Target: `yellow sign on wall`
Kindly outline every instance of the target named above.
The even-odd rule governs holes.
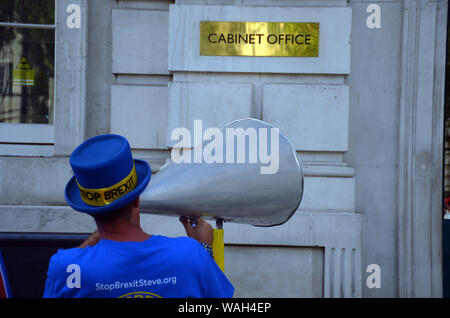
[[[22,56],[22,57],[15,69],[13,71],[13,85],[22,86],[34,86],[34,71],[25,56]]]
[[[200,55],[221,56],[267,56],[290,57],[318,57],[319,53],[319,23],[295,22],[234,22],[212,21],[200,21]]]

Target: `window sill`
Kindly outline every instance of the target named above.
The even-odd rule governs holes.
[[[54,144],[24,144],[4,143],[0,143],[0,156],[13,156],[36,157],[52,157],[54,154]]]

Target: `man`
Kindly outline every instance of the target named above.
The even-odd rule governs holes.
[[[211,250],[213,235],[212,227],[200,218],[195,227],[185,218],[180,219],[189,237],[170,238],[159,235],[150,235],[144,232],[140,226],[139,195],[147,186],[151,176],[150,166],[143,160],[133,159],[128,141],[123,137],[116,135],[101,135],[87,140],[74,150],[69,160],[75,175],[67,183],[65,191],[66,201],[74,210],[90,214],[94,218],[98,230],[78,248],[59,250],[50,260],[45,287],[44,297],[126,297],[130,298],[189,297],[232,297],[234,288],[214,261]]]

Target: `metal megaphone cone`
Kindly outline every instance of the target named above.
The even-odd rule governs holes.
[[[252,119],[242,119],[227,124],[222,130],[218,129],[211,131],[215,139],[187,150],[182,155],[186,162],[174,163],[174,149],[172,149],[172,161],[162,167],[151,179],[146,189],[140,196],[140,210],[144,213],[165,214],[169,215],[210,217],[227,222],[250,224],[257,226],[271,226],[283,224],[293,215],[301,203],[303,192],[303,174],[298,156],[289,140],[274,127],[260,120]]]

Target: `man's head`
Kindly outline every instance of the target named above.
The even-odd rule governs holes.
[[[139,227],[140,222],[139,209],[139,198],[137,198],[130,203],[129,203],[124,206],[112,211],[108,212],[104,214],[92,215],[99,229],[108,229],[113,232],[116,229],[121,230],[119,229],[125,226],[135,226]]]
[[[77,147],[70,156],[70,162],[74,175],[66,185],[65,193],[66,201],[74,210],[87,213],[97,218],[99,222],[124,218],[132,205],[136,206],[137,199],[147,186],[151,176],[150,166],[144,160],[133,159],[129,143],[123,136],[109,134],[94,137],[87,140]]]

